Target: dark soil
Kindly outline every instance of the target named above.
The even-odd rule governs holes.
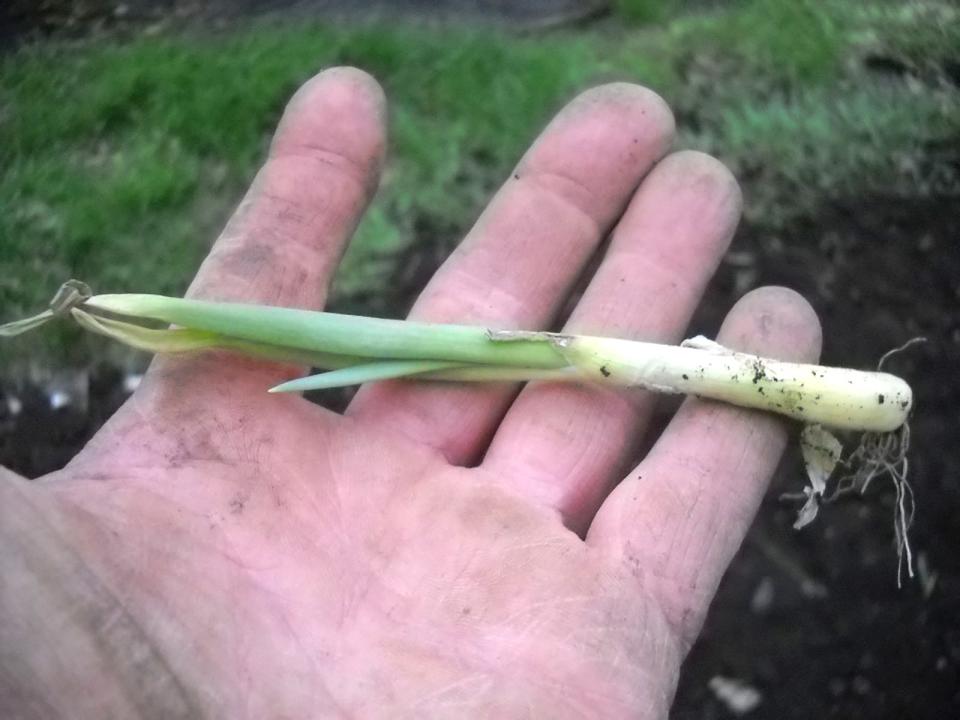
[[[777,236],[755,227],[743,227],[734,252],[723,265],[692,328],[712,335],[725,312],[746,289],[765,284],[783,284],[799,290],[813,302],[825,325],[825,363],[871,367],[886,350],[920,334],[930,340],[896,359],[890,369],[909,378],[917,395],[910,474],[919,504],[911,538],[921,573],[898,591],[893,536],[893,494],[891,486],[877,482],[866,497],[853,497],[823,509],[817,522],[798,533],[791,528],[795,507],[777,500],[781,492],[797,490],[804,483],[797,455],[786,458],[748,539],[725,578],[702,635],[685,666],[674,711],[675,719],[734,717],[708,686],[714,676],[739,679],[762,693],[762,700],[749,718],[960,718],[960,481],[960,451],[956,423],[960,386],[955,380],[960,364],[960,217],[954,212],[956,198],[926,199],[878,198],[835,205]],[[53,410],[40,390],[17,391],[24,409],[13,417],[0,397],[0,462],[32,478],[67,461],[123,399],[120,373],[101,367],[92,373],[87,410],[69,407]],[[407,306],[446,252],[426,227],[424,236],[406,262],[396,296],[380,299],[377,306],[359,299],[343,310],[376,312]],[[342,407],[345,394],[324,395],[325,404]]]
[[[747,227],[738,240],[738,268],[724,267],[704,307],[705,330],[715,327],[720,314],[736,296],[737,275],[750,274],[755,284],[784,284],[799,290],[814,303],[825,329],[824,362],[869,367],[886,351],[919,334],[929,341],[894,360],[889,368],[909,379],[917,397],[912,424],[911,479],[919,505],[910,538],[925,570],[898,591],[893,536],[893,490],[888,484],[873,485],[865,497],[854,497],[823,509],[816,523],[799,532],[792,530],[793,509],[777,500],[781,492],[797,490],[802,483],[799,458],[786,458],[747,540],[724,581],[700,639],[687,662],[675,708],[674,718],[719,718],[731,716],[706,687],[712,675],[744,679],[762,692],[764,700],[750,718],[960,718],[960,525],[960,446],[957,441],[960,357],[960,225],[955,198],[919,199],[876,198],[824,209],[817,218],[799,224],[783,237],[769,237]]]
[[[611,0],[471,0],[6,0],[0,6],[0,48],[28,39],[53,35],[87,35],[100,30],[118,31],[141,28],[152,23],[159,23],[169,26],[187,24],[215,25],[244,17],[271,15],[289,18],[296,16],[334,20],[349,18],[395,18],[399,16],[434,22],[478,22],[505,25],[517,29],[535,29],[576,23],[609,11]]]

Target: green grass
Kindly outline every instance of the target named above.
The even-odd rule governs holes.
[[[655,23],[662,23],[677,13],[683,6],[682,0],[614,0],[613,7],[615,15],[631,24],[640,25]]]
[[[949,152],[942,160],[930,159],[930,148],[942,140],[956,143],[960,129],[960,107],[956,98],[948,99],[938,92],[917,92],[909,99],[897,87],[851,87],[842,92],[817,87],[786,97],[772,98],[761,106],[725,107],[708,130],[687,134],[687,144],[721,157],[740,178],[750,178],[745,184],[750,196],[744,210],[747,220],[774,229],[782,227],[799,215],[815,213],[820,205],[859,194],[926,194],[937,176],[954,175],[949,183],[956,191],[958,178],[950,170]]]
[[[285,103],[296,87],[322,67],[349,63],[370,71],[384,86],[391,103],[391,154],[382,188],[345,259],[334,294],[341,304],[391,282],[400,253],[415,242],[451,243],[470,225],[486,198],[551,114],[578,91],[603,80],[627,80],[653,86],[674,106],[680,119],[680,143],[717,153],[745,179],[749,216],[768,223],[786,222],[828,197],[904,180],[903,170],[931,145],[960,131],[956,92],[937,83],[876,82],[855,68],[864,48],[898,47],[902,53],[921,53],[901,39],[923,31],[935,39],[948,32],[930,26],[929,13],[854,11],[842,0],[755,0],[728,4],[719,10],[680,13],[676,3],[620,2],[619,11],[655,24],[625,30],[609,26],[534,37],[511,37],[487,28],[344,27],[245,23],[208,37],[194,34],[43,44],[0,57],[0,280],[0,320],[40,308],[63,278],[79,277],[104,290],[180,293],[257,167]],[[46,350],[59,353],[59,336],[47,334]],[[642,19],[642,8],[659,8],[655,14]]]

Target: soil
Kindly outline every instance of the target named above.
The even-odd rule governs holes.
[[[956,198],[871,198],[829,207],[777,237],[752,226],[742,227],[736,247],[718,273],[691,330],[713,334],[724,313],[745,290],[764,284],[783,284],[799,290],[817,307],[825,329],[825,363],[871,367],[886,350],[920,334],[930,340],[893,360],[890,369],[910,379],[918,401],[912,424],[911,478],[919,506],[911,536],[918,576],[897,589],[892,487],[877,482],[865,497],[855,496],[823,508],[816,523],[799,532],[791,528],[796,507],[777,498],[803,485],[800,461],[795,452],[785,459],[744,546],[725,577],[704,629],[684,668],[673,717],[703,720],[736,716],[709,685],[716,676],[739,680],[759,693],[760,702],[747,716],[751,718],[960,718],[960,522],[960,445],[956,441],[960,386],[954,380],[960,364],[960,251],[960,216],[953,212]],[[124,399],[123,378],[117,370],[101,366],[90,372],[88,403],[52,410],[46,393],[36,388],[17,390],[22,410],[14,416],[0,396],[0,462],[31,478],[62,466]],[[396,295],[371,306],[360,299],[343,308],[355,312],[408,306],[446,252],[426,227],[417,251],[408,257]],[[320,395],[321,402],[338,410],[348,398],[343,392]]]
[[[917,496],[917,511],[910,537],[919,561],[918,577],[897,590],[892,520],[894,496],[891,485],[873,485],[868,492],[822,509],[817,522],[799,532],[792,530],[793,507],[778,500],[779,495],[803,484],[797,455],[786,457],[745,544],[723,582],[700,639],[687,661],[674,712],[674,718],[723,718],[731,715],[707,687],[713,675],[742,679],[761,692],[764,699],[750,718],[960,718],[960,557],[956,552],[960,538],[960,446],[956,443],[960,360],[960,219],[955,212],[956,198],[873,198],[827,208],[781,237],[770,237],[749,226],[739,235],[735,267],[725,266],[706,301],[701,321],[708,332],[737,294],[737,276],[746,274],[753,284],[784,284],[800,291],[815,305],[825,329],[824,362],[869,367],[887,350],[916,335],[929,339],[891,362],[890,369],[910,380],[917,398],[912,420],[911,481]]]
[[[519,3],[508,0],[8,0],[0,6],[0,51],[7,45],[12,46],[24,40],[51,35],[85,35],[102,30],[118,31],[141,28],[154,23],[165,26],[198,25],[217,26],[235,19],[249,16],[322,17],[331,20],[378,17],[394,19],[399,16],[420,21],[485,23],[508,26],[514,29],[533,30],[581,22],[609,11],[612,0],[525,0]]]

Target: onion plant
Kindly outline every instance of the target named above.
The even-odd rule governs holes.
[[[912,391],[905,381],[890,374],[782,361],[734,351],[700,336],[672,346],[605,337],[391,320],[268,306],[202,301],[144,294],[93,294],[85,284],[72,280],[63,285],[47,310],[34,317],[0,326],[0,336],[19,334],[60,316],[70,316],[86,329],[148,352],[167,353],[220,349],[271,359],[307,364],[324,371],[280,384],[268,391],[282,393],[341,387],[385,379],[406,378],[428,381],[529,381],[584,382],[645,389],[662,393],[681,393],[784,415],[806,424],[801,443],[810,481],[796,525],[800,528],[812,520],[820,504],[849,489],[864,489],[876,475],[888,474],[897,486],[897,548],[912,577],[912,564],[906,534],[912,513],[912,497],[906,477]],[[862,432],[860,444],[844,461],[839,441],[826,428]],[[827,481],[837,467],[846,465],[851,472],[838,479],[833,494],[826,494]]]

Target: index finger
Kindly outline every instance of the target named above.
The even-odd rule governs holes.
[[[377,82],[363,71],[344,67],[325,70],[303,85],[290,100],[275,134],[268,157],[246,195],[200,268],[187,295],[211,300],[259,303],[314,309],[322,308],[332,274],[346,245],[377,185],[385,147],[385,99]]]
[[[268,157],[247,194],[204,261],[186,295],[199,299],[321,309],[334,271],[345,246],[376,188],[385,148],[385,100],[379,85],[368,74],[353,68],[335,68],[322,72],[302,86],[289,102],[272,143]],[[205,353],[199,356],[159,358],[151,369],[150,378],[176,373],[181,396],[183,382],[194,382],[202,396],[222,381],[243,383],[259,393],[289,375],[289,369],[281,364],[232,358],[227,364],[219,353]]]
[[[648,89],[619,82],[585,92],[560,112],[539,137],[456,251],[431,280],[411,312],[411,318],[433,322],[485,324],[500,329],[542,329],[551,323],[598,246],[623,211],[636,187],[673,141],[673,117],[663,100]],[[403,381],[378,383],[361,389],[347,412],[354,417],[394,428],[416,441],[434,447],[455,464],[469,463],[481,453],[516,391],[516,385],[501,383],[470,387],[462,384]]]

